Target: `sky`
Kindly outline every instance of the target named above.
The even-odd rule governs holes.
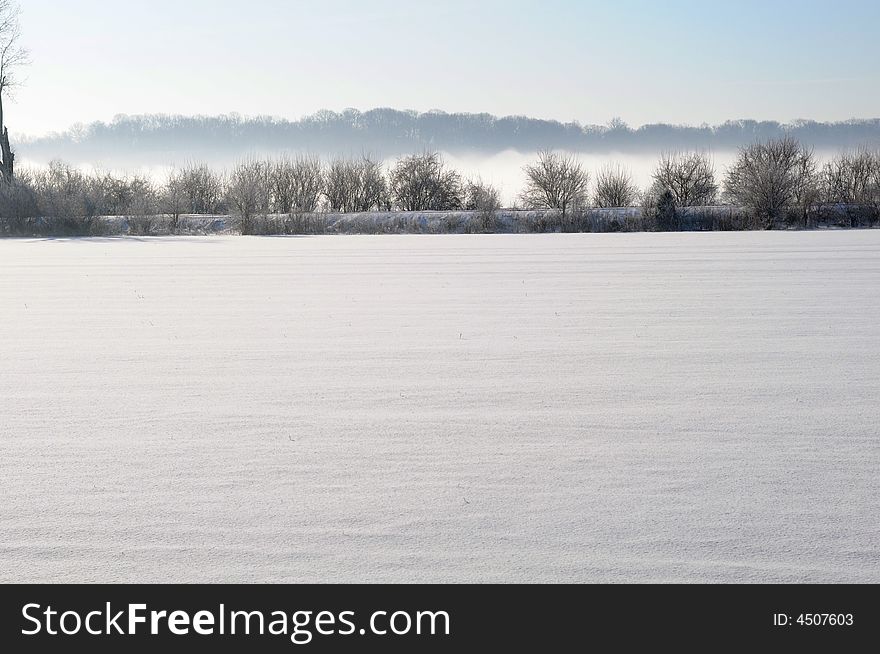
[[[880,117],[880,40],[876,36],[880,7],[878,0],[739,0],[735,2],[619,0],[441,0],[152,0],[148,2],[21,0],[23,40],[33,60],[24,75],[26,82],[6,109],[9,131],[33,136],[127,113],[267,115],[295,119],[322,109],[393,107],[401,109],[482,112],[604,124],[617,116],[633,126],[657,122],[713,124],[736,118],[837,120]]]

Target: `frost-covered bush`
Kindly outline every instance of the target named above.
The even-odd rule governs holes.
[[[596,187],[593,202],[594,206],[601,208],[629,207],[635,205],[639,198],[640,192],[633,180],[631,172],[619,165],[608,165],[599,169],[596,175]]]
[[[270,210],[277,214],[310,213],[317,211],[325,185],[325,176],[321,162],[315,157],[299,156],[293,159],[285,157],[267,164],[268,187]]]
[[[461,177],[455,170],[448,168],[439,153],[426,153],[419,155],[413,155],[399,159],[390,173],[390,194],[396,208],[405,211],[449,211],[461,209],[464,203],[464,190]]]
[[[558,210],[560,226],[565,231],[577,231],[570,214],[577,214],[588,207],[588,195],[589,173],[574,156],[562,154],[547,150],[540,152],[536,163],[525,166],[523,170],[526,176],[526,185],[521,195],[520,199],[527,208]]]
[[[337,159],[330,163],[325,176],[324,192],[327,202],[327,207],[331,212],[348,213],[355,213],[389,209],[388,185],[381,164],[367,156],[357,160]]]
[[[706,206],[715,204],[718,193],[718,185],[716,181],[714,165],[708,154],[701,152],[680,152],[676,153],[663,153],[652,175],[653,181],[651,191],[657,199],[668,193],[676,207]]]
[[[836,214],[847,218],[850,226],[868,225],[872,226],[880,220],[880,150],[873,151],[865,148],[856,151],[844,152],[836,156],[823,167],[820,178],[820,194],[823,205],[829,207],[825,211],[826,215]]]
[[[269,212],[270,183],[269,178],[270,170],[267,162],[255,160],[247,160],[236,166],[230,174],[227,189],[227,201],[238,217],[241,234],[253,234],[259,231],[255,222],[258,216],[266,216]]]
[[[725,180],[725,194],[730,204],[745,207],[760,220],[765,228],[772,228],[782,219],[790,223],[800,219],[806,222],[810,208],[818,199],[818,184],[815,159],[812,150],[803,146],[790,136],[756,143],[740,149],[737,159],[728,171]]]
[[[0,182],[0,235],[27,235],[32,231],[33,221],[38,215],[37,198],[27,176],[25,175],[8,182],[4,181]]]
[[[468,181],[465,188],[465,210],[477,212],[477,225],[472,226],[473,231],[486,232],[497,231],[497,212],[501,207],[499,191],[493,186],[478,179]]]

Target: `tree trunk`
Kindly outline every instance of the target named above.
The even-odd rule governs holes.
[[[7,182],[12,182],[14,175],[14,154],[11,149],[9,141],[8,130],[4,125],[3,120],[2,88],[0,88],[0,180]]]
[[[5,182],[12,182],[14,175],[14,154],[11,149],[9,142],[8,129],[4,128],[1,136],[0,134],[0,157],[2,157],[2,161],[0,161],[0,175]]]

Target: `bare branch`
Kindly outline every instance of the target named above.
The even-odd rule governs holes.
[[[537,162],[524,168],[527,178],[526,187],[521,196],[521,200],[530,208],[540,208],[557,209],[561,211],[564,219],[569,209],[582,207],[587,204],[587,191],[589,180],[589,174],[573,156],[560,154],[550,151],[541,151]]]
[[[749,208],[765,221],[765,227],[770,228],[787,210],[798,209],[805,222],[811,204],[817,200],[818,181],[815,160],[812,150],[804,147],[790,135],[781,138],[753,144],[741,149],[734,165],[728,170],[725,181],[725,193],[732,202]]]
[[[462,209],[464,201],[464,192],[461,177],[456,171],[448,168],[439,153],[425,153],[399,159],[390,174],[390,193],[398,208],[405,211],[450,210]]]
[[[597,172],[596,187],[594,198],[594,206],[601,208],[630,207],[636,203],[640,195],[639,190],[633,181],[630,171],[623,168],[619,165],[606,165]]]
[[[718,191],[718,186],[715,180],[714,166],[708,154],[697,152],[687,153],[663,153],[652,176],[654,181],[651,191],[654,196],[659,197],[668,190],[676,206],[681,207],[710,205],[715,203]]]

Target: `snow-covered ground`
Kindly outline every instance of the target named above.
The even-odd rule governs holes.
[[[64,240],[0,240],[0,581],[328,581],[693,581],[880,582],[880,231],[837,232],[396,236],[269,238],[230,237]]]

